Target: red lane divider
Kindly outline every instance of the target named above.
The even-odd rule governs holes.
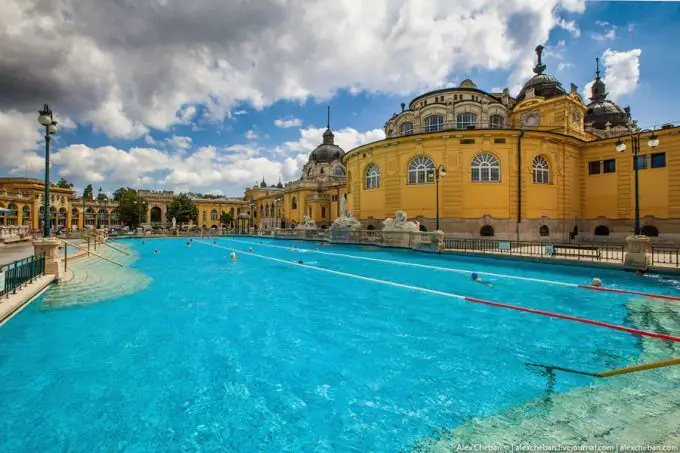
[[[676,296],[662,295],[642,292],[638,291],[618,289],[611,288],[597,287],[589,285],[578,285],[579,288],[599,291],[616,293],[637,295],[644,296],[652,298],[656,298],[669,300],[680,301],[680,297]]]
[[[637,335],[651,337],[669,341],[680,342],[680,337],[631,328],[613,324],[577,317],[556,313],[533,309],[512,305],[489,301],[475,298],[465,297],[465,301],[492,306],[511,309],[519,311],[573,321],[607,328],[626,332]]]

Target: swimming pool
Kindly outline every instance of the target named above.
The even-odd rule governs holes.
[[[467,302],[453,294],[561,313],[636,328],[629,295],[603,293],[555,283],[588,284],[595,275],[610,287],[678,295],[674,280],[639,277],[617,271],[543,265],[513,261],[439,256],[406,251],[245,238],[222,238],[215,240],[196,240],[186,249],[184,239],[125,241],[142,256],[131,266],[153,279],[142,291],[96,304],[73,305],[60,309],[45,305],[43,295],[0,330],[0,431],[1,451],[160,451],[404,451],[439,429],[457,426],[474,417],[487,417],[545,396],[547,386],[558,393],[593,383],[589,377],[561,373],[555,383],[548,383],[545,376],[526,367],[527,361],[597,372],[630,364],[641,354],[641,337],[595,326]],[[491,287],[468,280],[469,272],[478,271]],[[227,258],[232,249],[238,250],[239,261]]]

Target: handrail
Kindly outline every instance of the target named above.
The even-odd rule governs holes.
[[[105,241],[101,241],[100,244],[103,245],[104,245],[128,256],[130,255],[130,254],[111,245],[106,243]]]
[[[669,366],[680,365],[680,358],[675,358],[673,359],[642,364],[595,373],[577,370],[556,366],[532,363],[526,363],[527,366],[538,367],[551,371],[553,370],[566,372],[574,374],[585,375],[593,377],[604,378],[626,374],[643,371],[651,370]]]
[[[124,267],[124,265],[113,260],[107,258],[97,253],[92,251],[88,251],[88,250],[84,248],[69,242],[70,241],[62,240],[65,243],[79,249],[80,250],[85,251],[90,254],[92,254],[104,260],[112,263],[121,267]]]

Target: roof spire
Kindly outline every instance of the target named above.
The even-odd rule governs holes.
[[[605,100],[608,94],[606,91],[606,86],[604,82],[600,77],[599,58],[596,58],[596,78],[591,88],[591,95],[590,100],[594,102],[601,102]]]
[[[535,51],[537,55],[537,65],[534,67],[533,72],[538,75],[540,75],[545,71],[546,67],[546,65],[542,63],[542,56],[544,48],[542,45],[538,45],[535,49]]]
[[[327,106],[327,129],[330,130],[330,106]]]
[[[330,127],[330,106],[328,106],[327,109],[327,128],[325,132],[323,134],[323,139],[322,143],[326,145],[333,145],[334,143],[334,135],[331,130]]]

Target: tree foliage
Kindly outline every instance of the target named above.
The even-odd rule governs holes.
[[[182,193],[172,198],[167,207],[166,214],[166,219],[170,222],[174,216],[178,224],[188,223],[190,220],[196,222],[198,215],[198,209],[194,202],[191,199],[188,194]]]
[[[227,225],[234,221],[233,216],[229,211],[229,213],[222,211],[220,217],[219,221],[220,219],[221,224],[225,224]]]
[[[87,200],[93,200],[94,198],[94,196],[92,184],[88,184],[85,188],[83,192],[83,198]]]
[[[103,191],[101,187],[100,187],[98,191],[97,200],[100,201],[108,200],[108,197],[106,193],[104,192]]]
[[[136,227],[140,225],[146,217],[147,209],[148,211],[148,203],[145,199],[139,198],[137,190],[127,187],[125,188],[121,187],[116,190],[113,195],[113,199],[119,203],[120,218],[122,223],[131,227]]]
[[[70,189],[73,188],[73,184],[69,182],[69,181],[62,177],[60,177],[60,178],[56,185],[57,187],[62,188]]]

